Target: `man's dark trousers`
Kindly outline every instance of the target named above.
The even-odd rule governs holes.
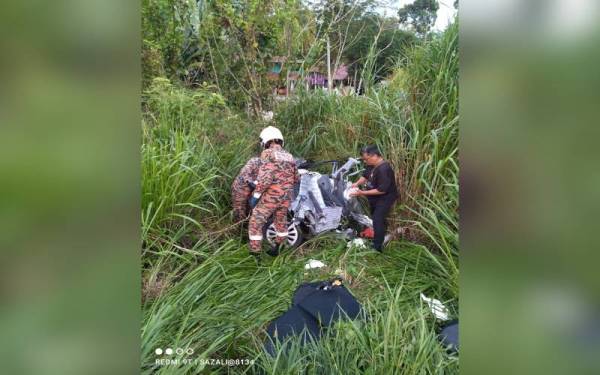
[[[387,221],[386,219],[389,213],[395,202],[395,199],[385,198],[377,198],[370,200],[370,204],[373,223],[374,235],[373,247],[378,251],[382,251],[387,225]]]

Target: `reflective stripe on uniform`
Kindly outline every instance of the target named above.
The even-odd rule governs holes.
[[[259,241],[263,239],[263,236],[261,235],[249,235],[249,240],[255,241]]]
[[[288,236],[288,232],[276,232],[276,236],[281,237],[286,237]]]

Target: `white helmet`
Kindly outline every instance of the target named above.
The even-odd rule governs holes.
[[[261,146],[264,147],[269,141],[278,139],[282,141],[283,142],[284,141],[283,136],[280,130],[272,126],[268,126],[262,130],[260,134]]]

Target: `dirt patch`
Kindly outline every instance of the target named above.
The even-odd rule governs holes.
[[[171,284],[166,278],[159,274],[160,275],[150,276],[144,277],[142,281],[142,303],[146,303],[155,299],[162,295],[164,291],[166,291]]]

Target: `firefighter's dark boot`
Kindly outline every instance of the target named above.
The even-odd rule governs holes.
[[[267,254],[273,257],[274,257],[278,256],[280,252],[281,244],[279,244],[275,243],[267,252]]]

